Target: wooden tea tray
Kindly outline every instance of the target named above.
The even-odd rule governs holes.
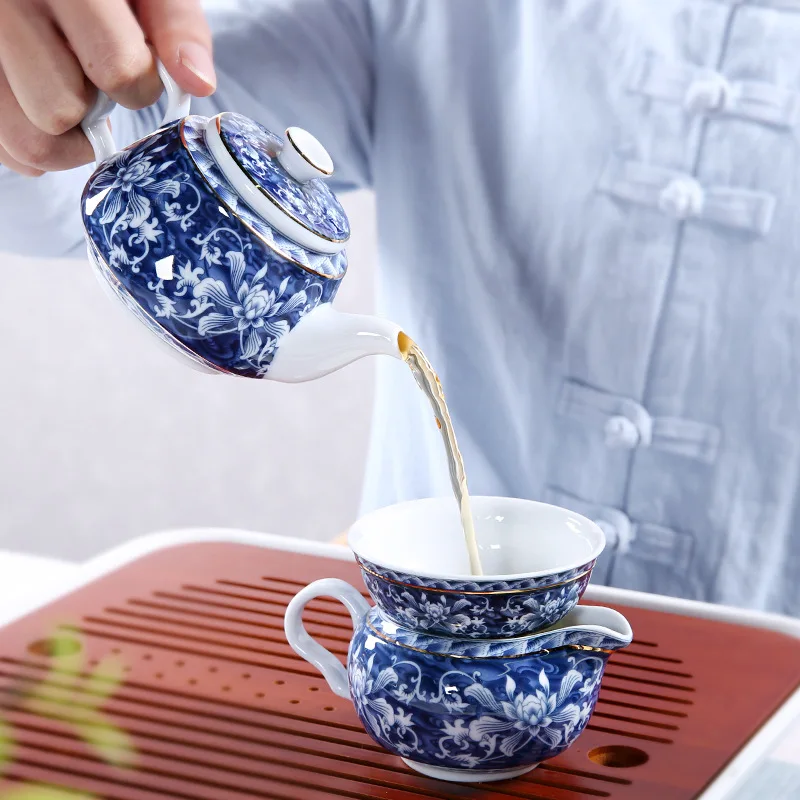
[[[98,562],[88,583],[0,632],[0,715],[10,725],[14,744],[0,789],[26,781],[56,785],[110,800],[291,800],[451,798],[581,800],[589,798],[680,800],[696,799],[800,684],[800,640],[777,632],[619,605],[630,620],[637,636],[631,648],[611,658],[596,711],[585,733],[570,751],[514,781],[484,786],[443,783],[417,775],[371,741],[348,702],[334,696],[318,672],[293,654],[283,638],[282,619],[285,606],[296,590],[318,577],[339,576],[364,587],[353,563],[236,542],[205,541],[130,554],[128,563]],[[311,603],[305,617],[310,631],[344,659],[351,631],[348,613],[333,600]],[[116,658],[125,674],[122,683],[86,677],[108,657]],[[111,755],[122,753],[129,766],[108,764],[85,740],[90,739]],[[128,736],[105,729],[103,719]]]

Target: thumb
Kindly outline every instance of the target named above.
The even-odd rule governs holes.
[[[201,0],[136,0],[134,6],[137,17],[146,35],[155,48],[157,54],[169,73],[184,90],[197,97],[212,95],[216,88],[216,75],[213,60],[212,39],[210,30],[201,6]]]

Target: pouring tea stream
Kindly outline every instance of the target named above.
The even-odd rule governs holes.
[[[335,171],[331,157],[313,136],[300,128],[288,128],[283,140],[247,117],[226,111],[210,119],[190,113],[190,100],[159,63],[159,74],[166,90],[167,109],[159,130],[118,152],[106,120],[116,104],[102,93],[81,125],[94,149],[98,167],[84,189],[81,208],[89,257],[101,285],[149,329],[170,353],[200,371],[293,383],[319,378],[372,354],[405,359],[432,404],[445,441],[454,491],[461,511],[473,572],[481,574],[462,460],[438,379],[419,348],[393,323],[378,317],[338,312],[332,304],[348,265],[344,248],[351,233],[346,213],[324,180]]]

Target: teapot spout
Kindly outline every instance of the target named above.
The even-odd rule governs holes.
[[[304,382],[325,376],[364,357],[374,355],[388,355],[403,359],[398,340],[401,330],[396,324],[378,317],[337,312],[329,303],[324,303],[312,311],[282,338],[266,376],[270,380],[292,383]]]

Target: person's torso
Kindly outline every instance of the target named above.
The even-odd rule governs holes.
[[[800,520],[795,501],[800,465],[800,270],[795,246],[800,182],[800,1],[736,3],[707,0],[562,0],[558,2],[373,0],[376,70],[373,173],[378,196],[381,261],[379,311],[407,327],[439,368],[462,446],[472,493],[532,497],[568,506],[602,522],[610,541],[596,578],[632,588],[800,613]],[[382,363],[365,503],[367,507],[450,490],[436,428],[403,365]]]

